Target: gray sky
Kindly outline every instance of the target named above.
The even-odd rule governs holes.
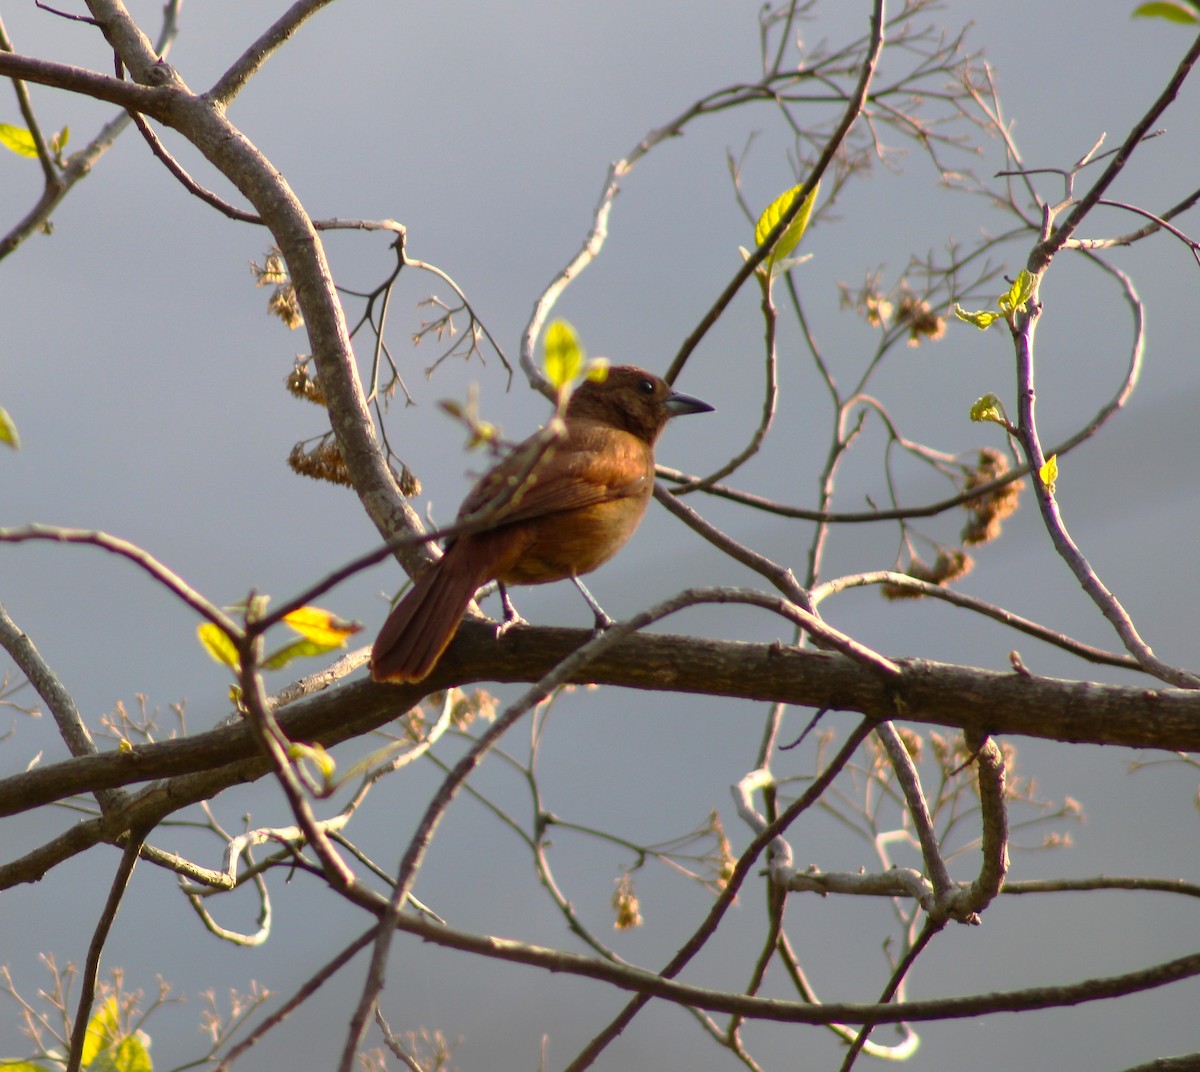
[[[306,340],[268,317],[246,267],[269,243],[256,229],[219,218],[176,185],[129,132],[55,213],[53,236],[34,238],[0,266],[0,401],[21,428],[23,451],[0,454],[1,525],[41,522],[102,529],[141,544],[214,600],[232,602],[253,589],[283,598],[374,545],[377,536],[349,492],[294,477],[283,462],[292,444],[322,432],[322,413],[287,396],[281,382]],[[410,255],[436,264],[458,280],[512,360],[534,298],[583,240],[608,164],[707,91],[758,76],[756,3],[690,4],[666,1],[473,4],[334,4],[271,60],[229,114],[285,175],[313,216],[392,217],[407,225]],[[1199,393],[1197,267],[1182,246],[1162,238],[1113,256],[1149,305],[1147,364],[1139,393],[1103,436],[1063,461],[1059,498],[1076,538],[1162,658],[1195,665],[1195,402]],[[769,107],[713,117],[650,154],[623,185],[605,252],[558,305],[593,352],[661,371],[734,270],[754,234],[734,201],[725,161],[755,133],[743,187],[757,208],[791,184],[788,134]],[[92,723],[117,704],[186,705],[190,730],[204,730],[226,714],[227,678],[194,641],[195,617],[126,564],[87,548],[0,548],[0,598],[72,690]],[[555,713],[543,763],[552,810],[655,841],[687,830],[718,807],[737,846],[746,842],[725,790],[752,764],[764,711],[753,706],[648,695],[584,695]],[[986,52],[1027,165],[1067,168],[1105,132],[1114,147],[1158,92],[1188,42],[1186,29],[1128,19],[1128,0],[1073,6],[952,2],[934,16]],[[306,879],[274,883],[277,933],[263,950],[234,950],[206,936],[164,872],[140,867],[105,961],[151,992],[161,971],[190,1001],[150,1022],[156,1061],[169,1068],[199,1050],[197,993],[260,982],[285,994],[362,926]],[[1112,895],[996,904],[981,928],[947,931],[913,978],[911,997],[973,992],[1119,972],[1189,950],[1184,906]],[[458,1065],[501,1072],[535,1067],[541,1033],[550,1034],[550,1067],[562,1066],[618,1006],[601,986],[484,964],[401,941],[386,998],[393,1026],[464,1034]],[[813,258],[795,273],[815,332],[844,382],[863,366],[874,336],[837,304],[837,282],[856,287],[877,267],[890,282],[910,257],[1005,225],[983,200],[943,191],[927,159],[914,153],[856,185],[803,244]],[[1017,742],[1024,770],[1050,799],[1080,798],[1089,817],[1067,852],[1015,855],[1014,876],[1148,873],[1195,878],[1195,777],[1179,764],[1127,774],[1128,753]],[[1037,1068],[1114,1068],[1197,1047],[1194,982],[1107,1007],[930,1027],[912,1067],[930,1072],[1001,1064]],[[414,273],[395,294],[389,339],[418,405],[389,413],[388,432],[425,484],[419,508],[446,522],[484,460],[461,452],[462,433],[433,404],[478,382],[485,414],[517,438],[543,420],[546,405],[519,382],[506,395],[499,363],[447,361],[427,380],[437,347],[406,342],[424,315],[415,303],[446,288]],[[1047,442],[1072,432],[1113,392],[1127,362],[1129,330],[1115,294],[1093,269],[1064,257],[1049,277],[1039,335],[1039,412]],[[570,946],[513,838],[465,800],[449,817],[417,892],[455,925]],[[874,387],[910,435],[950,452],[1000,440],[967,420],[969,403],[988,390],[1012,399],[1012,356],[1004,335],[951,323],[943,341],[897,355]],[[706,472],[744,443],[759,416],[761,321],[749,290],[697,351],[679,386],[718,405],[719,414],[673,424],[657,452],[661,463]],[[863,592],[826,608],[833,623],[885,652],[1003,667],[1015,646],[1035,671],[1068,677],[1094,670],[941,606],[890,606]],[[36,953],[81,962],[117,856],[99,849],[0,901],[0,955],[28,994],[43,984]],[[1047,543],[1029,501],[961,587],[1096,644],[1115,643]],[[884,905],[795,899],[788,919],[823,998],[870,1001],[884,978],[879,943],[891,919]],[[655,507],[631,545],[589,587],[616,617],[694,584],[753,583]],[[827,400],[790,325],[781,336],[780,378],[790,422],[737,481],[751,491],[813,506],[830,422]],[[1159,211],[1195,188],[1200,89],[1191,83],[1111,195]],[[172,61],[192,88],[207,86],[284,6],[207,0],[186,5]],[[607,1069],[734,1068],[677,1009],[644,1014],[599,1065]],[[622,954],[647,967],[663,963],[710,903],[701,892],[649,871],[640,880],[648,926],[612,940]],[[287,1027],[248,1068],[328,1066],[364,969],[356,964],[305,1021]],[[1,11],[17,51],[108,71],[112,62],[95,31],[11,2]],[[361,839],[388,870],[437,777],[419,766],[387,786]],[[577,907],[607,936],[611,879],[630,856],[564,837],[558,850]],[[833,1067],[840,1046],[818,1029],[766,1027],[750,1031],[767,1066]],[[384,237],[334,234],[327,243],[338,283],[359,291],[377,284],[392,263]],[[374,630],[402,576],[389,562],[342,585],[322,602]],[[877,866],[871,850],[816,816],[793,841],[799,859],[827,870]],[[732,532],[801,571],[807,533],[694,499]],[[50,725],[0,715],[0,774],[64,755]],[[694,978],[749,962],[762,920],[754,886]],[[895,531],[837,530],[827,573],[885,567],[895,553]],[[70,124],[75,148],[110,110],[35,87],[34,103],[47,130]],[[591,619],[568,585],[517,594],[523,615],[537,622],[583,625]],[[226,825],[286,821],[276,788],[262,783],[218,804]],[[840,42],[867,29],[865,4],[818,4],[804,40]],[[757,641],[781,635],[763,616],[694,614],[669,627]],[[36,167],[0,153],[3,228],[38,195]],[[879,491],[877,426],[840,489],[847,510]],[[52,812],[5,823],[6,860],[74,821]],[[523,818],[529,804],[512,778],[489,764],[482,781]],[[214,839],[162,830],[162,846],[215,857]],[[0,1056],[24,1053],[11,1010],[0,1003]],[[908,469],[900,493],[919,502],[945,491]],[[1131,219],[1111,211],[1090,221],[1089,235],[1132,229]],[[202,180],[229,192],[169,133],[165,139]],[[254,903],[223,908],[230,926],[252,927]],[[972,166],[986,176],[1004,164],[996,144]],[[15,104],[0,94],[0,122],[17,122]],[[130,4],[152,28],[159,3]],[[1014,270],[1028,249],[1005,251]]]

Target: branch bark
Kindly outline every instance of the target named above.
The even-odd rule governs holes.
[[[834,653],[738,642],[655,634],[628,637],[594,660],[574,681],[637,689],[711,695],[854,712],[873,717],[944,726],[970,732],[1169,751],[1200,751],[1200,691],[1103,684],[919,660],[897,660],[901,675],[890,685],[855,661]],[[433,691],[481,682],[533,682],[592,636],[587,630],[517,626],[496,641],[491,623],[467,621],[431,676],[419,685],[398,686],[355,680],[295,701],[278,711],[280,726],[290,739],[332,746],[391,721]],[[237,722],[191,737],[54,763],[0,781],[0,818],[71,796],[166,778],[162,815],[237,783],[256,780],[270,769],[245,724]]]

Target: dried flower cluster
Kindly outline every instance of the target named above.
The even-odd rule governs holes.
[[[640,907],[631,876],[627,872],[617,882],[617,887],[612,896],[611,904],[616,914],[614,927],[619,930],[628,930],[642,925],[643,919],[640,913]]]
[[[907,325],[909,332],[908,347],[918,347],[924,339],[935,341],[945,335],[946,321],[944,317],[934,312],[928,302],[906,292],[898,303],[895,320],[898,325]]]
[[[909,336],[907,346],[918,347],[924,340],[936,341],[944,335],[946,328],[945,317],[933,311],[929,302],[913,294],[903,283],[890,294],[879,289],[879,273],[871,273],[856,293],[844,284],[838,284],[840,294],[839,303],[842,308],[852,308],[872,326],[886,328],[889,323],[908,328]]]
[[[904,573],[917,580],[944,587],[969,573],[974,566],[974,559],[962,549],[955,547],[941,547],[934,562],[929,565],[914,554]],[[922,598],[923,593],[917,589],[894,583],[886,583],[881,586],[881,593],[889,600]]]
[[[1003,520],[1013,513],[1019,505],[1020,482],[1015,480],[965,503],[970,516],[962,534],[962,541],[968,545],[978,545],[991,541],[999,535]],[[1004,453],[994,448],[985,448],[980,451],[978,467],[968,474],[964,487],[967,492],[1003,477],[1009,470],[1009,465]]]
[[[331,433],[320,438],[314,446],[307,446],[305,442],[296,443],[289,453],[287,460],[289,467],[298,474],[337,484],[350,485],[351,481],[337,443]],[[421,493],[421,481],[402,463],[399,472],[394,466],[390,466],[392,474],[402,494],[408,498]]]
[[[322,406],[326,406],[326,399],[316,377],[310,376],[304,363],[298,361],[294,368],[285,379],[285,386],[292,395]]]
[[[295,289],[289,275],[281,252],[272,246],[268,251],[263,264],[251,261],[250,268],[258,287],[273,287],[272,293],[268,300],[268,312],[282,320],[288,328],[294,330],[304,325],[304,320],[300,310]]]
[[[330,434],[321,438],[315,445],[306,449],[305,443],[301,442],[294,445],[288,456],[288,465],[295,473],[336,484],[351,485],[351,480],[336,440]]]

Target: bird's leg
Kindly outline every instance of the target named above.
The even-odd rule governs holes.
[[[527,623],[516,610],[510,599],[505,585],[497,580],[497,588],[501,598],[504,615],[503,621],[497,628],[496,634],[498,638],[514,626]]]
[[[616,621],[606,613],[577,576],[572,576],[571,579],[578,589],[592,610],[595,618],[595,624],[594,629],[597,634],[602,632],[615,625]]]

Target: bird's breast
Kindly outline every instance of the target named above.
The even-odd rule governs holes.
[[[590,573],[608,560],[623,546],[640,522],[645,512],[649,498],[648,494],[626,496],[524,522],[521,542],[524,546],[497,578],[506,584],[527,585],[547,583]]]

